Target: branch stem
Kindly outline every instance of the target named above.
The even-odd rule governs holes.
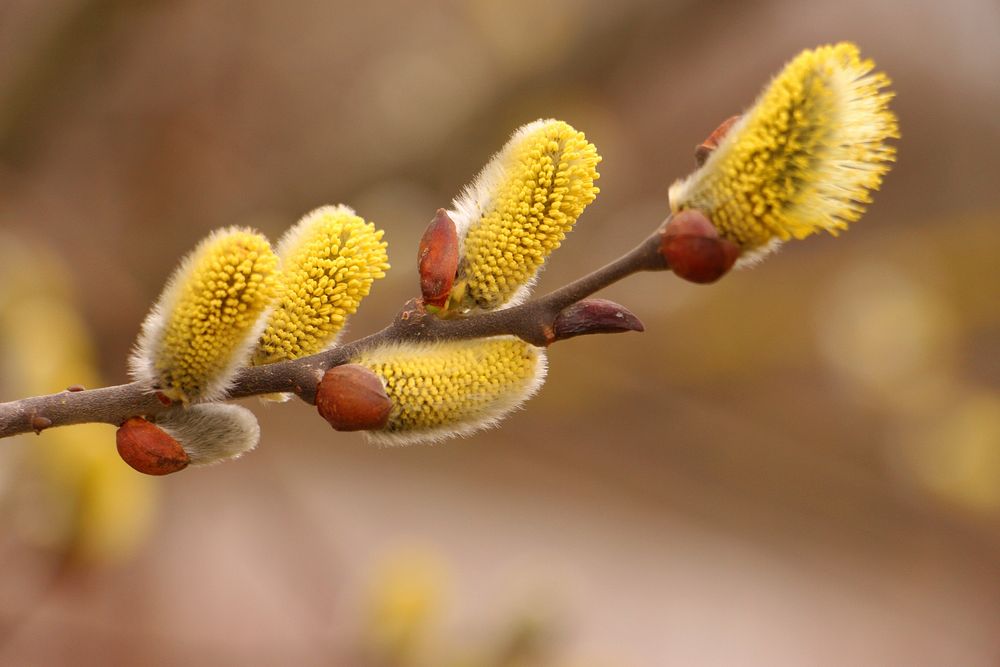
[[[242,369],[236,376],[228,397],[232,399],[290,391],[309,403],[314,403],[316,388],[326,370],[348,362],[367,349],[391,342],[464,340],[504,335],[516,336],[536,346],[545,346],[554,341],[552,330],[554,319],[567,307],[636,272],[669,268],[658,252],[660,235],[659,230],[620,258],[538,299],[513,307],[457,319],[440,318],[426,312],[419,300],[410,300],[386,328],[350,343],[305,358]],[[139,382],[108,387],[38,396],[0,404],[0,438],[61,426],[85,423],[105,423],[117,426],[132,416],[152,416],[181,408],[166,401]]]

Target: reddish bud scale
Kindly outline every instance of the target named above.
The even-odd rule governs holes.
[[[698,167],[702,166],[736,122],[740,119],[740,115],[734,115],[721,123],[695,150],[695,156]]]
[[[644,327],[640,320],[624,306],[608,300],[595,298],[582,300],[562,310],[553,322],[550,342],[568,339],[579,335],[615,333],[630,331],[644,331]]]
[[[375,430],[384,427],[387,422],[392,405],[380,378],[370,370],[358,364],[346,364],[329,369],[320,382],[317,390],[316,403],[319,414],[331,424],[335,430],[342,431]]]
[[[660,254],[667,262],[669,267],[678,277],[694,283],[705,284],[716,281],[728,272],[739,257],[741,250],[735,243],[720,238],[716,229],[702,212],[692,209],[688,209],[680,212],[671,219],[661,233]]]
[[[444,209],[438,209],[434,218],[428,226],[419,242],[418,263],[421,292],[425,304],[442,308],[448,300],[457,272],[459,260],[459,243],[455,225]]]
[[[161,428],[140,417],[134,417],[125,421],[116,433],[117,449],[122,459],[130,466],[139,472],[150,475],[165,475],[182,470],[190,463],[190,459],[180,443]]]
[[[41,416],[33,416],[31,419],[31,426],[36,434],[40,434],[44,430],[51,427],[52,423],[51,419]]]

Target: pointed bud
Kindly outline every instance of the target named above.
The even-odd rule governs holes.
[[[701,167],[716,148],[732,127],[739,119],[740,115],[734,115],[722,122],[695,150],[695,157],[697,165]]]
[[[392,403],[387,394],[382,381],[378,376],[366,367],[355,364],[347,364],[330,368],[324,375],[317,389],[316,403],[319,414],[325,419],[338,431],[350,431],[380,429],[385,426],[392,408]]]
[[[720,238],[717,230],[703,213],[692,208],[676,214],[667,224],[661,233],[660,253],[667,262],[670,269],[679,277],[691,282],[703,284],[714,282],[730,270],[740,255],[740,248],[733,242]]]
[[[442,308],[448,300],[455,278],[459,261],[459,244],[455,224],[444,209],[438,209],[434,218],[428,226],[419,244],[418,259],[421,292],[425,304]]]
[[[150,475],[164,475],[183,470],[191,462],[188,455],[178,441],[160,427],[140,417],[134,417],[125,421],[118,430],[116,434],[117,450],[122,459],[130,466],[139,472]]]
[[[640,320],[624,306],[605,299],[586,299],[570,306],[559,313],[553,324],[551,343],[581,335],[605,333],[619,333],[629,331],[644,331],[644,327]]]

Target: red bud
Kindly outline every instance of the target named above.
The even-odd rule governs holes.
[[[434,218],[425,231],[419,244],[418,259],[421,292],[425,304],[442,307],[446,304],[456,275],[459,261],[459,244],[455,225],[444,209],[438,209]]]
[[[644,327],[640,320],[624,306],[605,299],[585,299],[562,310],[553,322],[551,342],[568,339],[580,335],[604,333],[619,333],[629,331],[644,331]]]
[[[117,449],[122,459],[134,469],[142,473],[152,475],[164,475],[183,470],[191,461],[180,443],[158,426],[140,417],[134,417],[125,421],[116,433]]]
[[[316,403],[320,415],[339,431],[375,430],[383,427],[387,422],[392,405],[380,378],[367,368],[357,364],[346,364],[329,369],[320,382],[317,390]]]
[[[690,209],[679,212],[672,218],[661,233],[660,253],[677,276],[694,283],[710,283],[716,281],[729,271],[741,253],[739,246],[728,240],[719,238],[718,232],[705,215],[697,210]]]
[[[31,426],[36,434],[40,434],[44,430],[52,426],[52,420],[46,417],[36,415],[31,418]]]
[[[696,147],[695,154],[696,161],[698,166],[702,166],[709,156],[717,147],[735,123],[740,119],[740,115],[735,115],[722,122],[706,139],[703,143]]]

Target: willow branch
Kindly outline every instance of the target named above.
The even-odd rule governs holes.
[[[294,393],[308,403],[314,403],[318,382],[328,369],[348,362],[367,349],[392,342],[441,341],[483,338],[502,335],[516,336],[536,346],[546,346],[557,340],[552,326],[562,311],[594,293],[636,272],[667,269],[666,263],[657,251],[660,240],[659,230],[620,258],[544,296],[517,306],[458,319],[440,318],[425,311],[419,300],[410,300],[386,328],[350,343],[301,359],[245,368],[240,371],[229,394],[230,399],[282,392]],[[117,426],[132,416],[153,416],[178,407],[142,384],[132,383],[88,390],[75,387],[59,393],[28,398],[0,404],[0,438],[61,426],[85,423],[105,423]]]

